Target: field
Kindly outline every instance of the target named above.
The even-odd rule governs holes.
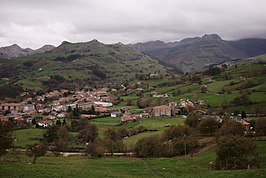
[[[0,161],[0,177],[123,177],[127,178],[140,177],[216,177],[240,177],[238,178],[266,177],[266,138],[261,138],[256,140],[257,150],[261,158],[261,169],[252,168],[248,170],[216,171],[209,169],[209,162],[215,161],[215,144],[211,143],[205,147],[193,156],[187,156],[172,158],[159,158],[141,159],[133,157],[106,157],[94,159],[84,156],[58,157],[52,154],[47,155],[38,159],[35,165],[29,164],[30,160],[23,152],[18,154],[10,153],[6,155],[7,161]],[[222,72],[220,76],[211,76],[213,83],[206,82],[210,76],[205,76],[201,74],[193,74],[200,76],[202,83],[193,82],[181,83],[181,77],[171,78],[165,78],[157,80],[148,80],[140,81],[146,86],[152,86],[152,89],[144,92],[143,96],[148,97],[154,92],[168,94],[167,102],[172,101],[178,101],[183,98],[192,99],[202,99],[207,101],[208,107],[219,109],[222,104],[226,103],[229,111],[244,111],[248,113],[255,108],[265,108],[266,104],[266,93],[265,74],[258,76],[254,73],[258,71],[263,72],[266,70],[264,65],[255,64],[246,66],[229,67]],[[181,125],[185,122],[181,117],[171,118],[156,118],[143,119],[124,125],[119,125],[121,117],[116,118],[108,117],[91,119],[89,122],[98,126],[99,138],[104,138],[104,131],[110,128],[124,128],[129,129],[141,126],[145,127],[150,131],[139,133],[122,140],[130,151],[136,142],[142,138],[153,135],[161,134],[171,125]],[[24,149],[26,145],[38,142],[44,131],[43,129],[31,128],[14,131],[14,136],[16,140],[13,146]],[[123,100],[117,105],[111,108],[117,110],[125,106],[126,100],[133,100],[132,106],[126,106],[133,112],[142,110],[136,106],[136,101],[141,98],[133,89],[131,93],[120,96]],[[247,105],[233,105],[232,101],[243,94],[247,94],[252,103]],[[24,85],[31,88],[37,88],[39,84],[30,80],[27,79],[19,81]],[[85,144],[73,145],[68,146],[72,148],[84,148]],[[207,85],[208,91],[203,93],[201,90],[202,85]],[[82,73],[75,73],[72,78],[79,78]],[[112,66],[118,70],[122,70],[123,66]],[[129,67],[136,68],[135,64],[133,60]],[[38,75],[39,79],[45,76],[45,73]],[[70,132],[73,137],[77,135],[77,132]],[[85,61],[79,61],[82,65]],[[70,119],[66,119],[69,125]],[[231,77],[226,78],[227,74]],[[203,139],[208,139],[211,137],[207,137]],[[134,85],[135,81],[130,84]],[[107,51],[100,51],[103,53]]]
[[[130,157],[108,157],[93,159],[83,156],[60,157],[56,157],[52,155],[45,156],[38,159],[36,164],[28,164],[31,160],[22,153],[15,157],[9,154],[7,157],[13,160],[18,160],[14,162],[0,162],[0,177],[11,178],[18,177],[22,178],[27,177],[52,177],[106,177],[110,178],[114,177],[129,178],[162,177],[197,177],[201,178],[210,177],[216,177],[220,178],[227,177],[241,178],[266,177],[266,154],[264,150],[266,149],[266,141],[257,141],[257,150],[262,158],[261,167],[260,169],[239,170],[223,171],[209,170],[209,163],[215,159],[215,147],[211,146],[203,151],[199,152],[197,155],[172,158],[160,158],[142,159]]]
[[[22,150],[17,153],[11,152],[6,155],[7,161],[0,161],[0,177],[18,177],[22,178],[27,177],[55,177],[115,177],[128,178],[163,177],[197,177],[201,178],[210,177],[216,177],[220,178],[227,177],[245,178],[266,177],[266,138],[261,137],[256,139],[257,150],[261,158],[261,169],[254,168],[246,170],[217,171],[209,169],[209,162],[215,161],[215,144],[211,143],[192,156],[191,155],[172,158],[149,158],[143,159],[132,157],[107,157],[91,159],[89,156],[70,156],[68,157],[56,156],[51,153],[38,159],[36,164],[30,164],[31,158],[27,157]],[[182,125],[184,120],[180,118],[158,119],[142,119],[141,122],[136,122],[121,126],[116,126],[120,119],[118,118],[104,117],[106,118],[99,118],[89,121],[95,124],[100,128],[100,137],[104,129],[122,127],[129,128],[139,126],[144,126],[154,131],[141,133],[130,137],[124,140],[124,143],[130,148],[140,139],[149,135],[160,134],[170,125]],[[41,137],[43,133],[43,129],[24,129],[16,131],[15,135],[17,139],[16,146],[22,147],[30,143],[38,142],[37,138]],[[213,138],[207,137],[199,140],[205,142]],[[77,133],[72,133],[70,134],[74,135]]]
[[[109,128],[114,128],[112,129],[124,127],[125,128],[131,128],[139,126],[143,126],[152,131],[141,133],[130,137],[126,139],[124,139],[124,143],[129,147],[140,139],[144,137],[156,134],[161,134],[167,128],[171,125],[183,125],[183,119],[179,118],[170,118],[156,119],[152,118],[139,120],[139,121],[127,124],[122,126],[118,126],[119,123],[121,118],[119,117],[115,118],[109,117],[102,117],[104,118],[99,118],[91,120],[90,119],[90,123],[94,124],[98,127],[99,137],[100,139],[104,138],[104,131]],[[14,144],[14,146],[19,147],[24,147],[27,145],[39,142],[39,138],[41,138],[45,130],[43,129],[35,128],[31,128],[29,129],[25,129],[14,131],[16,132],[12,135],[14,136],[16,140]],[[72,137],[73,136],[77,135],[77,132],[71,132]]]
[[[14,135],[12,135],[16,138],[14,146],[20,147],[24,147],[29,144],[37,143],[39,142],[39,138],[41,138],[43,134],[44,130],[35,128],[37,129],[33,128],[35,129],[24,129],[15,131]]]

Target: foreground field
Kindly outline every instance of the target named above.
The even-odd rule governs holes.
[[[171,125],[183,125],[184,123],[184,119],[178,117],[174,118],[164,118],[158,119],[160,118],[154,118],[144,119],[124,125],[120,126],[118,126],[119,123],[121,118],[103,117],[105,118],[99,118],[91,120],[90,123],[95,124],[98,128],[99,134],[99,138],[103,139],[104,137],[104,131],[109,128],[117,129],[118,128],[133,128],[139,126],[143,126],[152,131],[141,133],[130,137],[126,139],[124,139],[124,142],[128,147],[129,148],[137,142],[141,138],[153,135],[160,134]],[[22,148],[25,148],[26,146],[27,145],[40,142],[40,138],[42,138],[43,134],[46,130],[45,129],[37,128],[27,128],[29,129],[24,129],[18,130],[14,132],[13,136],[15,139],[14,146]],[[71,132],[70,134],[74,137],[79,133],[77,132]]]
[[[209,169],[209,162],[215,160],[215,145],[211,146],[203,151],[192,157],[190,156],[174,158],[163,158],[141,159],[130,157],[109,157],[97,159],[90,159],[85,156],[61,157],[49,156],[41,157],[36,164],[29,164],[30,159],[23,154],[16,155],[12,154],[8,154],[9,162],[0,161],[0,177],[18,177],[22,178],[31,177],[106,177],[110,178],[115,177],[127,178],[164,177],[208,177],[219,177],[217,178],[229,177],[244,178],[266,177],[266,152],[265,154],[266,142],[262,140],[257,142],[257,150],[261,157],[261,169],[238,170],[226,171],[215,171]]]

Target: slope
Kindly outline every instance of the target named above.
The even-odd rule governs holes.
[[[246,39],[235,41],[227,41],[223,40],[216,34],[209,35],[205,35],[201,37],[189,38],[184,39],[178,42],[174,42],[164,43],[162,41],[158,41],[143,43],[138,43],[134,45],[129,45],[133,48],[151,56],[160,59],[164,64],[172,66],[184,72],[197,71],[204,69],[204,67],[213,64],[219,64],[227,61],[234,60],[239,60],[258,55],[266,53],[265,45],[266,41],[265,39]]]
[[[134,79],[137,73],[139,75],[147,75],[150,73],[156,73],[164,75],[166,73],[166,69],[155,60],[122,44],[106,45],[99,42],[96,40],[84,43],[75,43],[63,42],[60,46],[49,52],[7,60],[0,61],[0,78],[5,78],[7,82],[2,82],[2,84],[18,84],[25,89],[58,88],[78,88],[87,85],[93,86],[100,83],[109,84],[114,84],[120,81]]]

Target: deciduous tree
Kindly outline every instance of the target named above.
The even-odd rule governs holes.
[[[213,133],[218,129],[219,124],[214,118],[208,117],[203,119],[202,119],[199,124],[199,129],[202,134],[205,134],[210,136],[214,134]]]
[[[12,124],[8,123],[10,122],[3,123],[5,122],[0,121],[0,156],[4,155],[5,154],[7,149],[10,148],[13,142],[12,133]]]
[[[43,136],[44,140],[43,140],[45,144],[50,144],[54,142],[58,137],[58,132],[57,134],[58,128],[59,127],[54,125],[49,127],[48,127],[46,131]]]
[[[164,133],[164,138],[167,140],[172,140],[178,137],[183,137],[185,135],[190,135],[191,132],[189,127],[188,126],[184,126],[175,125],[171,126],[169,127],[171,128],[166,129]]]
[[[190,112],[187,117],[185,121],[185,122],[188,126],[192,128],[196,128],[200,122],[200,120],[202,116],[202,114],[198,112],[192,111],[194,112]]]
[[[244,135],[244,128],[241,124],[241,123],[238,122],[233,120],[225,120],[221,127],[221,130],[220,128],[218,134],[223,136],[228,135],[233,135],[233,136],[237,135],[241,136]]]
[[[158,136],[149,136],[151,137],[146,137],[139,140],[135,145],[135,146],[134,150],[137,157],[157,157],[161,156],[161,155],[163,148],[161,142],[161,138]]]
[[[251,159],[247,159],[249,158],[254,154],[255,150],[255,145],[253,141],[251,139],[239,136],[226,136],[218,139],[217,142],[218,147],[216,152],[217,156],[215,164],[215,168],[218,169],[247,169],[248,165],[250,165],[251,167],[253,161]]]
[[[67,149],[68,143],[70,139],[70,135],[66,127],[67,126],[60,126],[57,133],[58,137],[55,143],[56,147],[57,150],[60,151],[66,151]]]
[[[96,138],[98,135],[98,130],[96,126],[92,124],[87,124],[87,126],[79,131],[78,136],[77,136],[79,140],[80,140],[84,143],[88,143],[89,142],[93,143]]]
[[[26,153],[29,157],[33,157],[32,165],[33,164],[35,164],[36,160],[40,157],[45,155],[47,150],[45,145],[43,144],[34,144],[32,145],[28,145],[27,148]]]
[[[257,119],[257,120],[255,124],[255,127],[256,135],[261,136],[265,136],[266,134],[266,119],[264,118],[261,118]]]

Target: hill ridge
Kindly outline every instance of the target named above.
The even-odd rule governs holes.
[[[222,39],[219,35],[215,34],[206,34],[201,37],[186,38],[179,41],[171,42],[166,43],[162,41],[159,42],[161,43],[158,47],[156,41],[151,41],[144,43],[131,44],[129,46],[135,49],[158,59],[164,63],[175,67],[184,72],[199,71],[203,69],[205,65],[231,61],[229,60],[243,59],[255,56],[266,53],[266,39],[255,39],[257,38],[242,39],[234,41],[227,41]]]

